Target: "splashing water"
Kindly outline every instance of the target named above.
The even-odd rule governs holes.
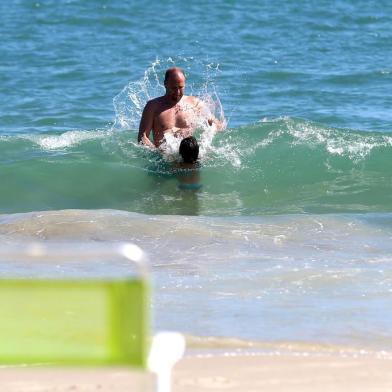
[[[219,72],[219,64],[206,63],[190,58],[177,57],[179,58],[156,59],[147,69],[140,80],[128,83],[118,95],[114,97],[113,102],[116,115],[112,130],[117,131],[138,129],[139,124],[143,109],[148,100],[163,95],[165,91],[162,82],[164,73],[168,67],[180,66],[188,77],[196,80],[187,84],[188,94],[196,96],[205,104],[199,114],[194,114],[190,121],[196,130],[195,135],[200,145],[200,158],[204,157],[211,148],[213,138],[217,130],[215,124],[208,126],[207,117],[214,116],[226,126],[224,111],[214,84],[214,79]],[[162,149],[165,159],[171,161],[178,159],[178,152],[181,139],[167,133]]]
[[[113,130],[122,130],[137,129],[140,118],[144,107],[147,101],[156,96],[164,94],[164,87],[160,82],[159,77],[161,61],[157,58],[145,72],[143,78],[137,81],[128,83],[118,95],[114,97],[113,102],[116,115],[115,121],[113,125]]]

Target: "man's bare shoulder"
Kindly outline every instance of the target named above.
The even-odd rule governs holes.
[[[184,96],[184,97],[188,102],[192,103],[196,103],[200,101],[200,99],[198,97],[194,96]]]
[[[201,99],[195,96],[185,96],[186,103],[191,105],[195,107],[196,107],[202,104],[202,103]]]
[[[154,112],[163,106],[164,106],[165,102],[164,101],[164,97],[162,96],[163,97],[158,97],[150,100],[146,103],[145,108],[145,110],[151,112],[149,111]]]
[[[147,102],[145,106],[145,108],[152,109],[158,105],[159,103],[159,101],[160,97],[156,98],[155,98],[148,101]]]

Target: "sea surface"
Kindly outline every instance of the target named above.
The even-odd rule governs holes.
[[[213,1],[157,1],[148,4],[134,1],[14,1],[0,2],[0,244],[33,241],[85,241],[88,247],[101,241],[137,243],[148,254],[154,288],[153,309],[155,330],[178,330],[186,334],[192,347],[291,350],[305,352],[373,353],[392,357],[392,93],[392,2],[385,1]],[[180,190],[181,177],[174,168],[178,144],[172,140],[163,156],[136,144],[138,124],[145,101],[163,93],[162,78],[168,66],[182,66],[187,76],[187,93],[202,98],[219,119],[227,119],[227,129],[215,135],[202,126],[195,132],[201,146],[199,190]],[[0,276],[47,274],[55,266],[59,275],[67,273],[67,267],[0,261]],[[107,263],[94,267],[80,263],[79,270],[107,277],[121,267]]]

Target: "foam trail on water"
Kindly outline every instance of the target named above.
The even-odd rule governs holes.
[[[97,139],[101,139],[108,135],[108,131],[68,131],[59,135],[29,135],[25,136],[26,139],[31,141],[37,144],[44,150],[51,150],[62,149],[74,146],[86,141]]]

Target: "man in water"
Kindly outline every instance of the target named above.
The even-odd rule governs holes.
[[[222,122],[216,119],[210,112],[204,103],[196,97],[183,95],[185,91],[186,79],[183,70],[177,67],[173,67],[168,69],[165,74],[164,84],[166,92],[163,96],[148,101],[143,111],[139,127],[138,142],[150,147],[154,147],[159,148],[164,140],[165,134],[169,132],[180,138],[191,136],[197,126],[203,118],[209,126],[215,125],[217,130],[221,130],[224,126]],[[151,130],[153,131],[153,143],[149,138]]]

